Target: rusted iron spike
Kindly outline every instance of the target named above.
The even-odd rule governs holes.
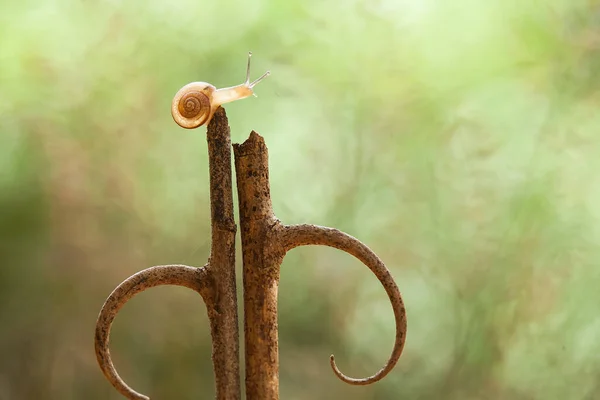
[[[211,328],[213,369],[215,376],[216,396],[217,400],[239,400],[241,395],[240,386],[239,355],[239,337],[235,268],[235,242],[236,228],[233,211],[230,130],[224,108],[219,108],[208,126],[207,136],[209,159],[211,218],[211,251],[209,262],[202,268],[174,265],[152,267],[135,274],[119,285],[107,299],[99,315],[96,327],[95,346],[98,363],[109,382],[128,399],[139,400],[148,400],[148,397],[133,390],[121,379],[113,365],[108,347],[111,325],[119,310],[134,295],[152,287],[160,285],[177,285],[190,288],[201,294],[206,305]]]
[[[364,244],[353,237],[335,229],[311,225],[283,225],[274,215],[270,194],[268,162],[268,150],[262,137],[253,131],[243,144],[234,144],[234,150],[238,195],[243,256],[245,356],[246,374],[246,394],[248,400],[279,399],[279,380],[277,302],[280,267],[286,252],[296,247],[306,245],[323,245],[336,248],[355,256],[371,270],[382,284],[392,304],[396,325],[395,343],[390,357],[382,369],[370,377],[359,379],[348,377],[339,371],[332,355],[330,361],[335,375],[348,384],[365,385],[378,381],[390,372],[397,362],[403,350],[407,329],[406,314],[401,295],[389,271],[378,257]]]

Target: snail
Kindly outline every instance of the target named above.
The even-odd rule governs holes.
[[[215,111],[223,104],[248,97],[254,94],[253,87],[270,74],[270,71],[265,72],[262,76],[250,83],[250,60],[253,53],[249,52],[245,82],[236,86],[218,89],[214,86],[205,82],[193,82],[186,85],[179,90],[173,98],[171,110],[172,116],[175,122],[180,126],[187,129],[193,129],[208,123],[211,119]]]

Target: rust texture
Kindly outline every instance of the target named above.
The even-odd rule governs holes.
[[[277,303],[280,267],[286,252],[296,247],[306,245],[321,245],[333,247],[349,253],[365,264],[382,284],[391,302],[396,322],[396,337],[391,355],[383,367],[372,376],[365,378],[351,378],[340,372],[332,355],[330,361],[335,375],[346,383],[364,385],[378,381],[392,370],[401,355],[406,337],[406,313],[401,295],[389,271],[378,257],[364,244],[357,239],[336,229],[312,225],[284,225],[274,216],[270,195],[268,160],[268,150],[262,137],[253,131],[245,142],[234,146],[243,257],[244,311],[246,394],[247,400],[279,400],[279,371]],[[216,394],[218,400],[240,400],[239,343],[235,267],[235,242],[236,228],[233,211],[230,130],[224,109],[218,108],[208,126],[207,136],[209,159],[211,222],[211,253],[207,264],[201,268],[178,265],[155,266],[141,271],[128,278],[110,294],[99,314],[95,334],[95,347],[98,363],[109,382],[128,399],[145,400],[150,398],[130,388],[121,378],[115,369],[109,351],[109,342],[111,326],[118,312],[128,300],[138,293],[155,286],[164,285],[178,285],[192,289],[201,295],[206,305],[211,328]]]
[[[391,355],[383,368],[371,377],[358,379],[348,377],[339,371],[332,354],[330,358],[330,363],[335,374],[345,382],[357,385],[366,385],[380,380],[393,369],[401,355],[404,347],[407,325],[406,312],[400,292],[391,274],[384,264],[371,249],[357,239],[336,229],[306,224],[285,226],[281,237],[284,248],[288,251],[296,247],[306,245],[322,245],[332,247],[346,252],[354,256],[369,268],[381,283],[385,290],[391,303],[395,319],[396,329],[395,341]]]
[[[338,370],[332,355],[330,360],[334,373],[345,382],[357,385],[365,385],[378,381],[391,371],[397,362],[403,350],[407,327],[405,310],[401,295],[389,271],[378,257],[364,244],[355,238],[335,229],[311,225],[283,226],[273,213],[270,193],[268,163],[268,151],[263,138],[253,131],[243,144],[234,144],[234,149],[243,255],[245,356],[246,374],[246,394],[248,400],[279,399],[277,301],[280,267],[286,252],[295,247],[306,245],[323,245],[336,248],[355,256],[369,268],[381,282],[392,304],[396,325],[396,336],[391,356],[380,371],[369,378],[349,378]]]
[[[236,226],[234,221],[233,210],[230,131],[225,111],[220,108],[208,126],[207,136],[209,160],[212,241],[209,261],[202,269],[180,265],[172,265],[152,267],[137,273],[127,279],[116,288],[107,299],[99,314],[96,326],[95,347],[98,363],[108,381],[127,399],[148,400],[148,397],[133,390],[121,379],[113,365],[108,347],[112,322],[123,305],[136,294],[155,286],[164,285],[177,285],[186,287],[200,293],[205,302],[210,323],[213,346],[213,367],[215,376],[216,398],[220,400],[240,400],[239,351],[235,270],[235,244]]]
[[[246,396],[248,400],[279,399],[279,375],[277,305],[277,298],[279,278],[279,269],[284,254],[275,234],[279,223],[273,214],[269,190],[268,163],[268,152],[263,139],[253,131],[248,140],[242,144],[234,144],[234,149],[238,194],[243,261],[245,358],[246,384]]]
[[[210,299],[213,287],[207,274],[206,268],[197,268],[181,265],[166,265],[152,267],[141,271],[128,278],[123,282],[111,293],[101,309],[96,326],[95,337],[95,348],[97,360],[107,380],[126,398],[134,400],[148,400],[148,397],[135,391],[126,384],[121,378],[114,367],[108,347],[111,326],[119,310],[135,295],[149,288],[161,285],[175,285],[187,287],[198,292],[206,299]]]
[[[216,112],[208,126],[207,135],[209,162],[212,241],[208,269],[215,281],[217,297],[215,302],[207,303],[208,314],[211,322],[212,352],[216,391],[216,399],[221,400],[236,400],[241,398],[239,362],[239,337],[235,267],[235,245],[236,227],[233,208],[232,185],[231,148],[230,130],[225,111],[221,106]]]

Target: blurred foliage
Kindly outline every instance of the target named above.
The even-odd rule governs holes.
[[[334,353],[343,372],[357,377],[377,372],[391,349],[394,329],[391,308],[375,278],[351,256],[325,247],[293,250],[284,261],[280,294],[281,398],[286,399],[503,399],[592,400],[600,389],[600,321],[597,310],[600,303],[600,182],[595,175],[600,167],[600,2],[587,0],[423,0],[277,1],[146,1],[10,0],[0,3],[0,328],[0,399],[120,399],[96,367],[92,339],[95,319],[105,298],[125,277],[148,266],[168,263],[205,264],[209,251],[209,213],[205,128],[186,132],[172,122],[169,109],[172,95],[189,81],[206,80],[221,88],[243,81],[247,50],[254,51],[253,78],[270,68],[272,76],[257,88],[258,97],[227,105],[234,142],[242,142],[253,128],[265,137],[270,150],[272,195],[277,216],[287,223],[307,222],[337,227],[367,242],[393,271],[404,296],[410,319],[405,354],[392,374],[376,385],[354,388],[338,381],[329,369],[328,355]],[[206,399],[214,397],[209,331],[202,299],[182,288],[156,288],[133,298],[116,320],[111,345],[118,369],[131,385],[157,399]]]

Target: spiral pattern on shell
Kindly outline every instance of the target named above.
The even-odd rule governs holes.
[[[214,110],[212,96],[215,90],[214,86],[204,82],[193,82],[186,85],[179,90],[174,97],[171,106],[171,113],[175,122],[182,127],[188,129],[196,128],[207,123],[210,119]]]
[[[199,91],[190,91],[180,98],[178,106],[178,110],[181,116],[185,118],[197,118],[203,114],[207,118],[210,112],[210,101],[207,95]]]

